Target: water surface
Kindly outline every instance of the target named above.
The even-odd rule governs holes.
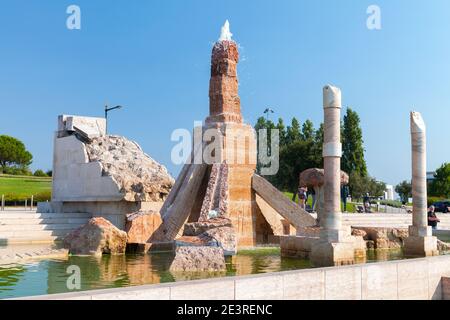
[[[172,273],[168,271],[173,257],[173,253],[133,254],[118,256],[86,257],[70,256],[65,260],[52,259],[19,265],[0,267],[0,299],[18,297],[79,291],[132,286],[218,277],[253,274],[310,268],[312,267],[311,263],[307,260],[288,258],[281,258],[279,248],[257,248],[259,249],[240,251],[236,256],[227,258],[227,272],[190,274],[182,273]],[[368,262],[403,259],[401,250],[391,250],[375,251],[368,251],[367,261],[358,262]],[[68,290],[67,283],[71,273],[67,273],[68,268],[73,265],[78,266],[81,273],[81,290]]]

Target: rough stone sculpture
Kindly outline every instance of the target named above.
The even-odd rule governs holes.
[[[403,247],[404,241],[408,236],[408,229],[402,228],[394,228],[372,227],[352,227],[352,235],[362,236],[366,243],[368,248],[379,249],[398,249]]]
[[[411,112],[410,117],[411,140],[412,146],[412,185],[413,207],[413,222],[409,229],[409,236],[405,241],[404,251],[406,255],[413,256],[430,256],[438,254],[436,237],[433,237],[431,227],[428,226],[427,211],[427,204],[426,155],[426,126],[420,113],[416,112]]]
[[[166,168],[162,165],[158,163],[145,153],[137,143],[120,136],[109,135],[92,139],[93,142],[85,144],[89,162],[99,162],[102,168],[102,175],[111,177],[117,184],[119,188],[119,192],[123,195],[123,200],[128,201],[140,201],[144,202],[155,201],[164,201],[174,183],[174,179],[169,175]]]
[[[317,213],[317,220],[319,224],[321,219],[324,214],[324,178],[324,170],[316,168],[310,168],[300,173],[299,180],[299,186],[306,186],[314,189],[316,196],[316,200],[315,209]],[[347,185],[349,182],[349,176],[345,171],[341,171],[340,177],[341,185]]]
[[[437,247],[440,252],[446,252],[450,251],[450,243],[444,242],[438,239],[437,240]]]
[[[226,270],[226,267],[223,249],[218,247],[194,246],[182,246],[177,248],[175,257],[170,267],[170,272],[214,272]]]
[[[158,212],[175,182],[165,168],[143,152],[138,144],[121,136],[107,135],[105,131],[106,123],[105,118],[95,118],[61,115],[58,119],[58,130],[54,139],[53,179],[52,188],[52,201],[48,203],[38,203],[38,212],[57,213],[72,213],[77,212],[90,214],[94,217],[105,217],[120,229],[125,229],[126,215],[134,212],[151,210]]]
[[[126,232],[120,230],[107,220],[100,217],[98,218],[92,218],[86,225],[82,226],[69,234],[64,238],[64,244],[65,248],[69,249],[69,253],[76,255],[83,255],[124,254],[126,249],[127,236]]]
[[[358,236],[362,236],[366,243],[368,249],[398,249],[404,247],[404,241],[408,238],[409,234],[409,230],[405,228],[396,228],[374,227],[352,227],[352,235]],[[437,239],[437,249],[440,251],[450,251],[450,244]]]
[[[127,220],[125,230],[127,233],[127,244],[145,244],[150,241],[152,236],[156,230],[161,226],[162,220],[159,212],[151,211],[141,211],[127,215]]]

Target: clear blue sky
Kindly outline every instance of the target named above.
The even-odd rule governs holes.
[[[450,1],[354,0],[269,1],[265,0],[227,1],[180,1],[171,0],[137,1],[75,0],[71,1],[3,0],[0,7],[0,133],[15,136],[23,140],[34,156],[33,168],[51,169],[52,141],[58,114],[102,116],[104,103],[125,105],[126,109],[111,113],[110,131],[135,140],[154,158],[167,166],[175,176],[180,169],[170,162],[170,151],[174,144],[169,137],[175,128],[192,128],[194,120],[204,120],[208,110],[208,85],[211,48],[225,19],[229,19],[234,38],[241,46],[241,61],[239,65],[240,91],[243,115],[246,121],[253,124],[267,106],[272,106],[276,113],[273,118],[281,117],[287,120],[294,116],[300,120],[311,119],[317,126],[322,119],[322,86],[329,82],[342,88],[344,105],[354,108],[361,116],[369,172],[377,178],[393,184],[410,177],[409,111],[414,108],[422,113],[428,125],[428,169],[432,170],[450,158]],[[372,3],[381,7],[382,30],[372,32],[366,28],[366,9]],[[74,3],[81,7],[82,30],[66,29],[66,7]]]

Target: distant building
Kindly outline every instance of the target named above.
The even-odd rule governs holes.
[[[395,195],[394,186],[392,185],[386,185],[386,188],[384,198],[386,200],[394,200]]]

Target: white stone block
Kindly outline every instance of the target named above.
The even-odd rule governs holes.
[[[306,270],[302,272],[294,272],[283,275],[284,291],[284,299],[295,300],[323,300],[325,297],[325,272],[322,270],[314,271],[316,270]]]
[[[359,300],[362,298],[361,285],[361,266],[351,266],[349,267],[341,267],[327,268],[325,271],[325,300]]]
[[[239,278],[235,280],[235,300],[254,300],[258,299],[265,300],[278,300],[283,299],[283,277],[280,275],[266,275],[262,276],[253,277],[245,278]]]
[[[207,281],[199,281],[190,283],[188,282],[176,285],[171,288],[171,294],[170,299],[173,300],[234,300],[234,293],[235,285],[233,280],[227,280],[225,279],[220,281],[213,280]]]
[[[166,286],[143,286],[135,289],[131,288],[125,288],[109,290],[99,290],[92,293],[91,298],[93,300],[170,300],[170,287]],[[85,292],[88,294],[90,292]]]
[[[398,299],[403,300],[428,300],[428,269],[427,271],[428,264],[426,259],[411,259],[411,260],[398,263]]]
[[[378,263],[376,264],[370,264],[362,266],[362,299],[367,300],[396,300],[398,291],[397,284],[397,263]]]
[[[63,115],[58,117],[58,131],[79,131],[86,135],[89,138],[104,136],[106,133],[106,118],[100,118],[77,116],[67,115]]]
[[[442,277],[450,277],[450,257],[446,256],[439,256],[437,257],[432,257],[427,259],[428,263],[428,298],[431,300],[438,300],[442,299],[442,288],[441,283]]]

